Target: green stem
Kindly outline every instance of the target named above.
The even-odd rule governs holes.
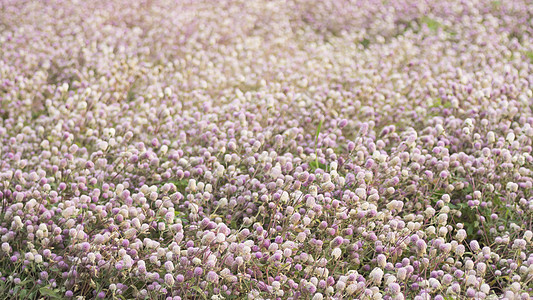
[[[315,165],[317,169],[319,165],[318,160],[318,151],[317,153],[318,140],[319,134],[323,123],[323,119],[322,118],[319,122],[319,125],[318,125],[315,137]]]

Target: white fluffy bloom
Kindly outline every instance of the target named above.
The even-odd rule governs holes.
[[[1,247],[2,251],[4,251],[6,253],[10,253],[11,249],[10,245],[6,242],[2,243]]]
[[[523,238],[528,242],[532,242],[531,241],[533,237],[533,232],[529,230],[527,230],[524,234]]]
[[[384,274],[384,271],[380,268],[377,267],[373,269],[370,274],[370,278],[374,284],[375,283],[376,285],[380,285]]]
[[[103,151],[107,150],[108,146],[108,142],[104,141],[100,141],[100,144],[99,142],[98,146],[101,151]]]
[[[466,285],[468,286],[473,285],[477,285],[478,281],[476,277],[477,276],[472,275],[468,275],[466,279]]]
[[[20,216],[15,216],[13,219],[14,224],[16,228],[20,228],[24,226],[23,224]]]
[[[351,284],[346,288],[346,292],[349,296],[350,295],[354,294],[357,290],[357,285],[355,284]]]
[[[380,268],[384,268],[387,263],[386,256],[383,254],[379,254],[377,257],[377,263]]]
[[[129,229],[124,232],[124,235],[126,239],[129,239],[136,235],[137,231],[136,229],[132,228]]]
[[[313,296],[312,300],[321,300],[323,299],[323,295],[321,293],[317,293]]]
[[[77,214],[77,209],[75,207],[71,206],[69,207],[68,207],[62,211],[62,216],[67,219],[71,217],[72,216]]]
[[[459,229],[461,230],[458,230],[456,234],[456,238],[458,242],[461,242],[465,239],[467,235],[466,231],[463,229]]]
[[[342,252],[340,248],[336,247],[338,248],[334,248],[332,252],[332,256],[336,259],[337,259],[341,256]]]
[[[401,281],[405,280],[405,279],[407,275],[407,269],[403,267],[402,267],[398,269],[397,274],[398,279]]]
[[[34,257],[34,261],[37,263],[42,263],[43,261],[43,259],[41,255],[40,254],[36,254]]]

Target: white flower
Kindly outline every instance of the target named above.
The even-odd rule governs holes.
[[[531,241],[533,237],[533,232],[529,230],[528,230],[526,231],[525,232],[523,237],[527,242],[531,242]]]
[[[286,203],[289,199],[289,194],[287,193],[289,192],[283,191],[282,196],[281,194],[280,200],[282,203]]]
[[[107,150],[108,146],[108,143],[105,141],[100,141],[100,144],[99,142],[98,146],[101,151],[103,151]]]
[[[407,274],[407,269],[403,267],[399,268],[397,272],[397,276],[400,281],[402,281],[406,278]]]
[[[10,245],[6,242],[2,243],[1,247],[2,251],[4,251],[6,253],[10,253],[11,249]]]
[[[360,200],[365,200],[367,195],[366,192],[366,190],[362,188],[358,188],[355,190],[355,194],[359,197]]]
[[[169,273],[165,274],[164,279],[165,283],[169,286],[173,286],[175,282],[175,280],[171,273],[170,275]]]
[[[36,200],[35,199],[31,199],[31,200],[27,202],[25,208],[27,209],[31,209],[35,208],[38,204]]]
[[[381,268],[377,267],[373,269],[370,274],[370,278],[374,284],[375,283],[376,285],[380,285],[381,283],[382,278],[384,274],[384,272]]]
[[[323,295],[321,293],[317,293],[313,296],[312,300],[321,300],[323,299]]]
[[[174,263],[173,265],[172,261],[168,261],[164,263],[165,270],[166,269],[168,272],[172,272],[174,269]]]
[[[437,290],[441,287],[441,283],[436,279],[435,278],[431,278],[427,281],[429,282],[429,286],[434,289]]]
[[[456,238],[458,242],[461,242],[465,239],[467,235],[466,231],[463,229],[459,229],[461,230],[458,230],[456,234]]]
[[[473,285],[477,285],[478,281],[476,277],[477,276],[472,275],[468,275],[466,279],[466,285],[468,286]]]
[[[488,295],[490,292],[490,286],[487,284],[485,283],[480,286],[480,291]]]
[[[13,219],[14,225],[15,223],[16,228],[20,228],[23,227],[23,224],[20,216],[15,216]]]
[[[29,252],[27,253],[26,253],[25,257],[26,259],[31,261],[34,260],[35,257],[33,253]]]
[[[517,192],[518,188],[518,184],[517,184],[513,182],[508,182],[506,185],[506,189],[510,191],[511,192]]]
[[[349,295],[350,295],[354,294],[357,290],[357,284],[353,283],[353,284],[348,285],[346,289],[346,293]]]
[[[226,237],[227,236],[223,233],[217,233],[217,234],[216,238],[217,242],[221,243],[225,241]]]
[[[337,259],[341,256],[342,252],[340,248],[336,247],[338,248],[334,248],[332,252],[332,256],[336,259]]]
[[[515,134],[512,132],[511,132],[507,134],[506,139],[509,143],[512,143],[515,139]]]
[[[205,244],[209,244],[215,240],[216,238],[216,237],[215,233],[211,232],[207,232],[202,238],[202,243]]]
[[[386,265],[387,264],[386,257],[384,254],[379,254],[377,257],[377,263],[380,268],[384,268]]]
[[[131,228],[127,230],[124,233],[124,235],[126,239],[130,239],[131,238],[137,234],[137,230],[133,228]]]
[[[198,214],[199,210],[199,208],[198,204],[194,203],[190,203],[189,206],[190,210],[192,214]]]
[[[62,216],[67,219],[76,214],[77,214],[77,209],[75,207],[71,206],[68,207],[62,211]]]

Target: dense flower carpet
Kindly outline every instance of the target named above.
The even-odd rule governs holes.
[[[390,299],[531,299],[533,292],[533,4],[530,0],[500,1],[476,0],[427,1],[421,0],[279,0],[195,1],[147,0],[36,1],[1,0],[0,13],[0,299]]]

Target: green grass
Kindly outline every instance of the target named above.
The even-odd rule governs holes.
[[[451,102],[448,102],[442,103],[442,101],[440,97],[437,97],[434,102],[429,108],[451,108],[452,106]]]
[[[52,289],[51,287],[47,286],[43,287],[42,286],[39,290],[40,294],[48,298],[49,299],[62,299],[64,298],[60,292],[59,289]]]
[[[439,22],[426,16],[423,16],[420,20],[421,24],[426,24],[427,26],[431,31],[435,32],[439,29],[438,28],[442,27],[442,24]]]
[[[316,160],[317,161],[313,161],[309,163],[310,168],[313,172],[314,171],[319,168],[323,170],[326,170],[326,165],[321,163]]]
[[[370,41],[369,39],[365,38],[359,42],[366,50],[369,47]]]
[[[315,137],[315,158],[314,167],[315,169],[319,167],[320,165],[319,161],[318,160],[318,139],[321,129],[324,120],[322,118],[319,122],[316,132]],[[312,167],[313,167],[311,164],[309,165]]]
[[[533,51],[527,51],[525,52],[526,58],[527,56],[532,64],[533,62]]]
[[[498,9],[501,5],[502,4],[501,1],[491,1],[491,5],[492,5],[494,9]]]

